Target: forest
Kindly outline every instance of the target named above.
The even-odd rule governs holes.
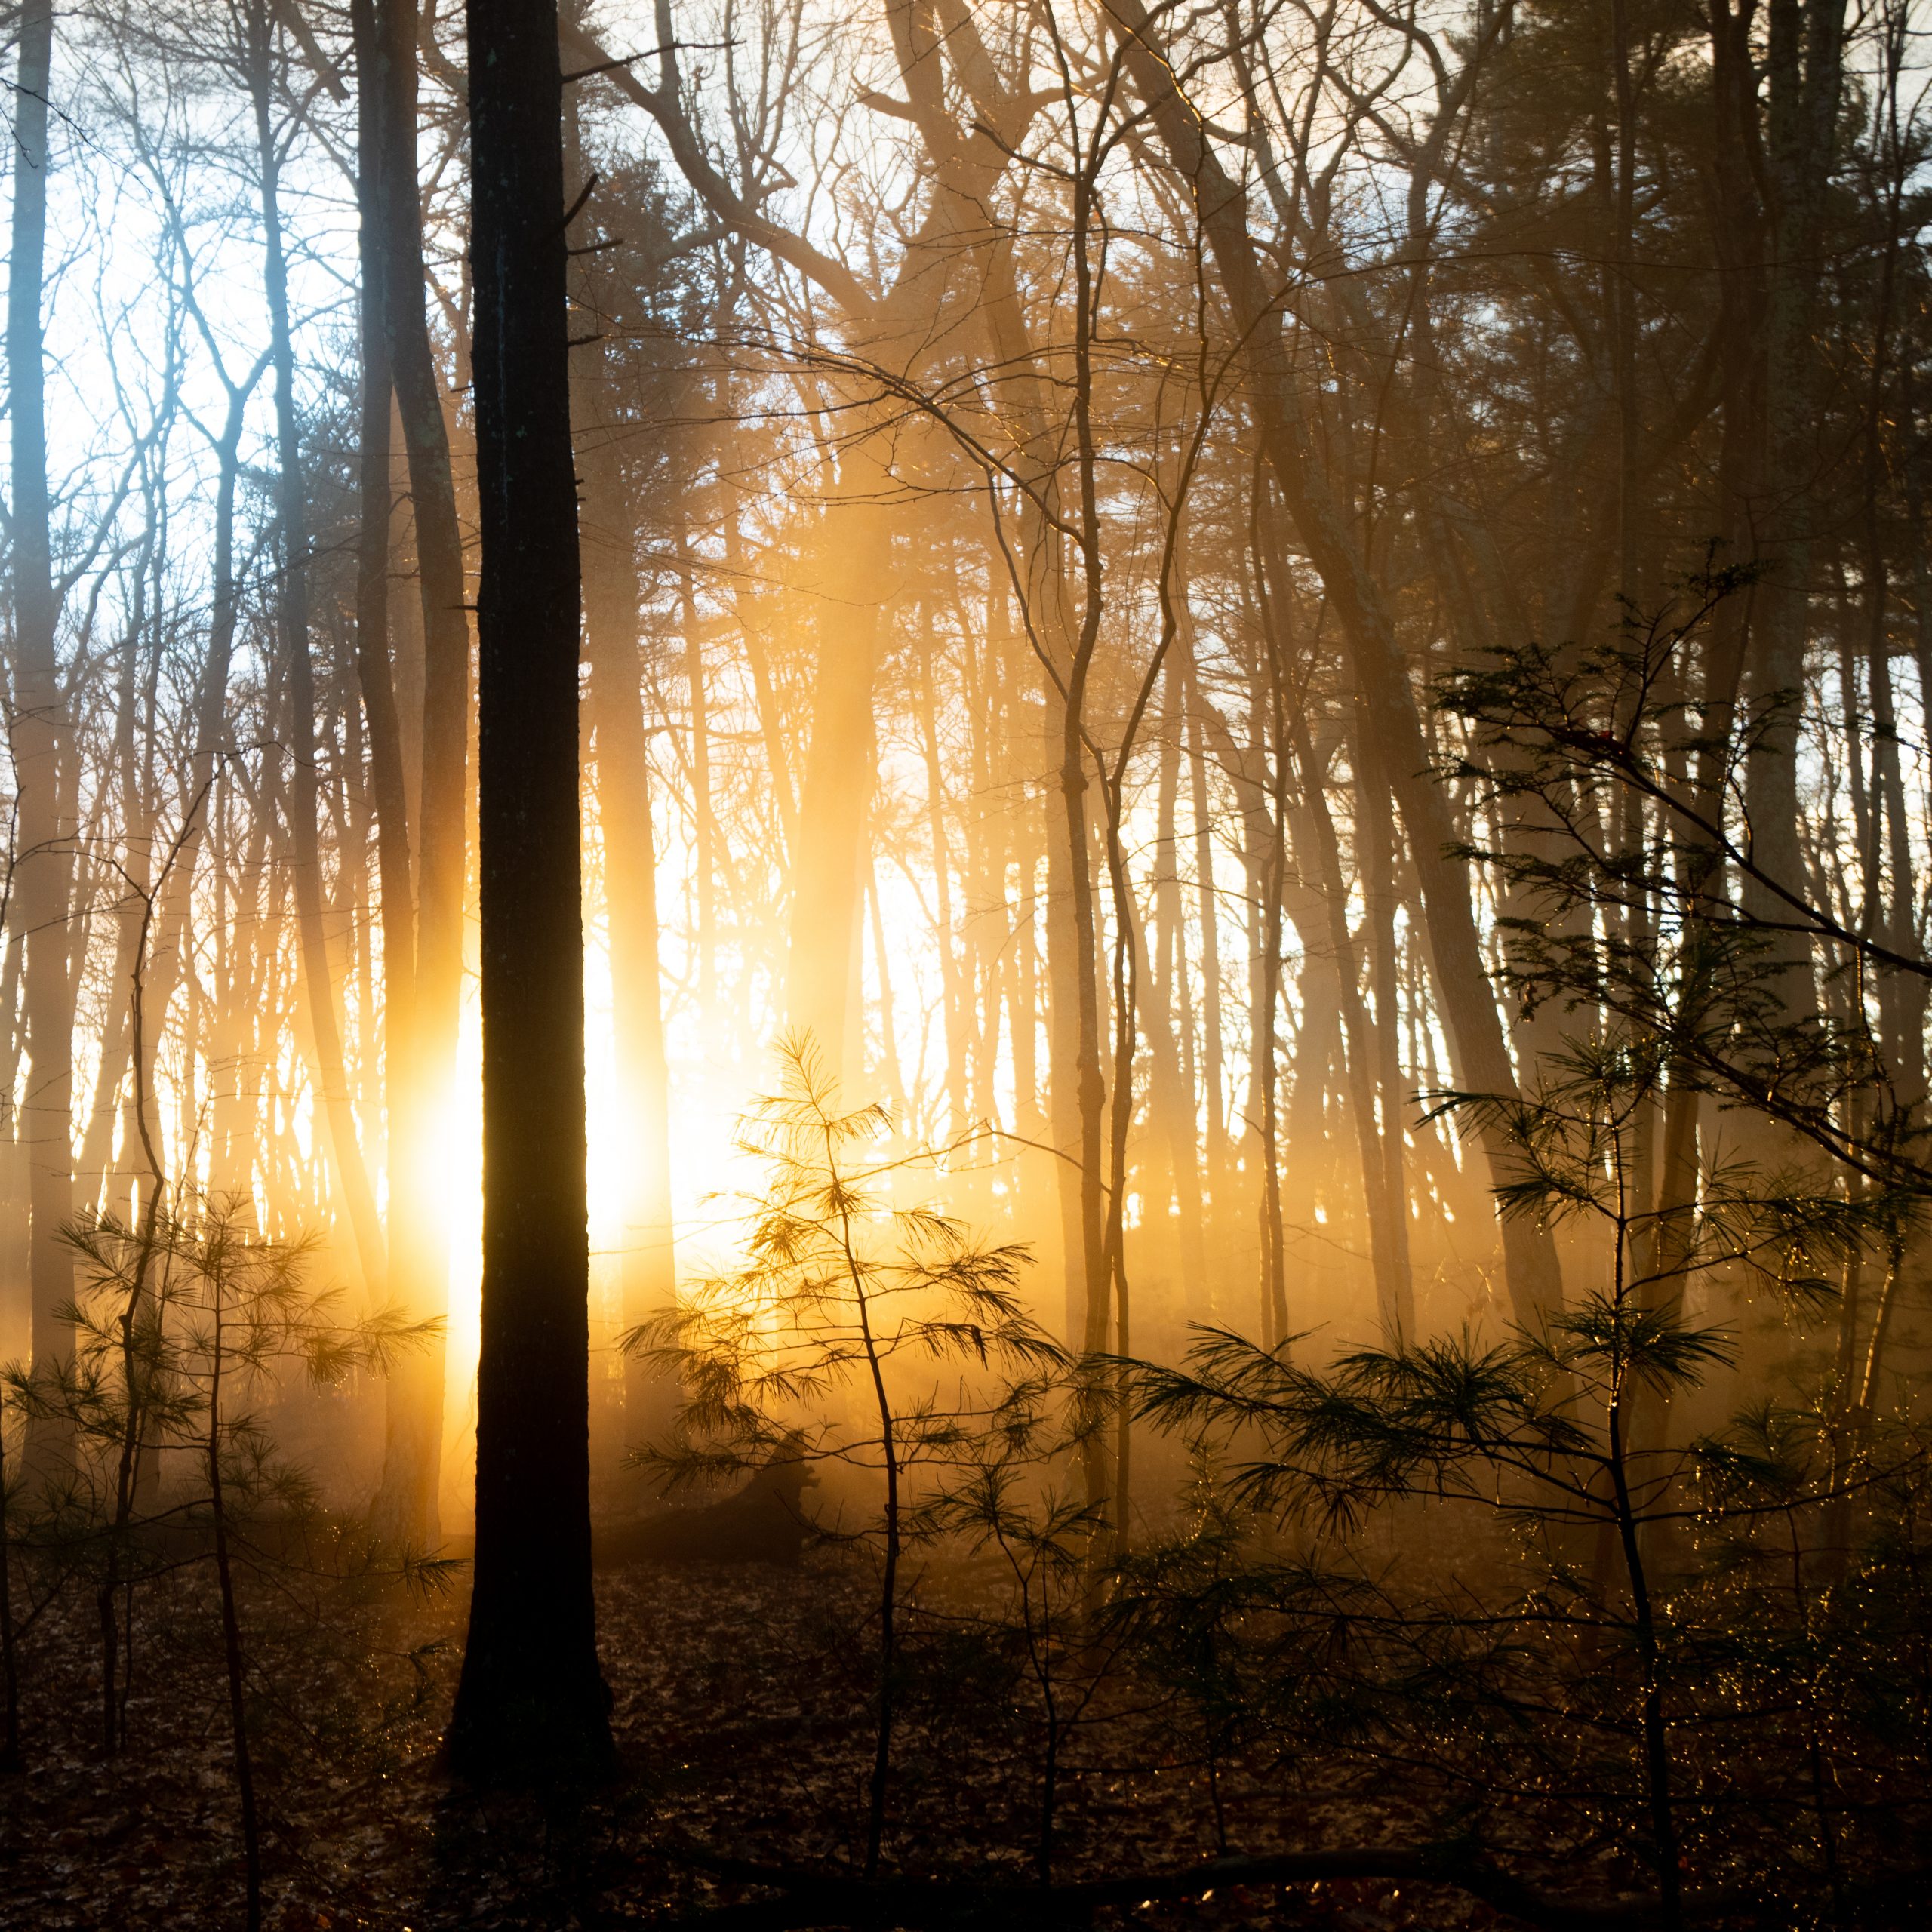
[[[0,1927],[443,1932],[445,1928],[1853,1928],[1922,1924],[1932,1819],[1932,14],[1912,0],[0,0],[8,202],[0,707]]]

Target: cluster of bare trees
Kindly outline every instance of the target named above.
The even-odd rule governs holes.
[[[695,1204],[706,1148],[688,1124],[759,1084],[773,1041],[808,1031],[851,1090],[889,1097],[909,1141],[952,1147],[959,1211],[1028,1240],[1060,1270],[1041,1313],[1075,1348],[1171,1353],[1187,1321],[1218,1321],[1266,1343],[1314,1328],[1394,1341],[1469,1320],[1535,1321],[1598,1259],[1585,1241],[1492,1208],[1511,1149],[1495,1110],[1466,1140],[1417,1104],[1451,1089],[1508,1099],[1533,1087],[1592,1003],[1523,998],[1496,978],[1514,933],[1547,915],[1512,855],[1557,829],[1632,862],[1672,835],[1669,786],[1513,795],[1460,762],[1475,728],[1435,693],[1498,650],[1567,651],[1674,621],[1692,580],[1730,572],[1709,620],[1646,696],[1695,711],[1703,736],[1669,777],[1715,796],[1737,850],[1703,902],[1778,936],[1769,983],[1792,1019],[1867,1038],[1871,1077],[1834,1104],[1833,1131],[1897,1152],[1925,1093],[1926,693],[1932,691],[1921,412],[1926,268],[1918,46],[1903,1],[881,0],[854,12],[804,0],[564,8],[561,205],[571,290],[569,393],[543,398],[524,436],[568,413],[581,512],[583,892],[608,1017],[592,1028],[615,1198],[591,1204],[610,1251],[600,1321],[635,1326],[671,1291],[674,1199]],[[419,0],[176,0],[14,14],[8,365],[10,868],[0,1035],[8,1349],[53,1364],[69,1347],[66,1229],[100,1207],[177,1192],[238,1196],[269,1229],[331,1229],[337,1263],[372,1294],[432,1318],[466,1265],[448,1146],[467,1114],[466,939],[478,889],[472,685],[479,531],[535,513],[478,495],[488,317],[461,21]],[[1868,1184],[1788,1109],[1743,1109],[1679,1080],[1647,1128],[1639,1185],[1660,1211],[1690,1203],[1727,1148],[1780,1149]],[[451,1370],[440,1345],[397,1365],[386,1404],[383,1505],[402,1531],[433,1540]],[[1576,935],[1666,951],[1684,902],[1651,881],[1580,914]],[[661,1415],[665,1391],[639,1366],[598,1374],[611,1463]],[[574,915],[573,880],[510,868],[518,924]],[[556,728],[554,693],[483,719],[482,757]],[[1891,1302],[1847,1296],[1845,1364],[1868,1359]],[[1088,1490],[1125,1511],[1128,1434],[1091,1459]],[[528,582],[498,586],[524,625],[554,621]],[[533,1127],[525,1152],[574,1160],[569,1137]]]

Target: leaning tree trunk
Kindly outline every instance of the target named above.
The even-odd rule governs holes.
[[[481,558],[479,597],[479,852],[483,1072],[483,1280],[477,1400],[476,1542],[470,1626],[448,1744],[457,1774],[490,1782],[600,1768],[611,1758],[608,1696],[598,1663],[591,1571],[588,1444],[588,1266],[578,738],[580,590],[576,481],[571,441],[560,66],[555,0],[469,0],[467,12],[472,142],[475,391]]]

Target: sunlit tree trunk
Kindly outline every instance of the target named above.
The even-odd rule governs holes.
[[[712,774],[712,737],[703,626],[696,594],[696,579],[688,528],[681,524],[678,532],[678,592],[689,715],[697,981],[698,1003],[708,1027],[715,1018],[717,1001],[717,827]]]
[[[814,596],[817,645],[810,728],[792,864],[785,1005],[788,1027],[811,1035],[828,1068],[851,1086],[863,1071],[856,1060],[863,1043],[848,1037],[848,1018],[858,961],[857,943],[874,784],[872,695],[891,565],[891,528],[879,496],[888,486],[882,472],[863,449],[843,453],[823,525]]]
[[[1046,891],[1044,916],[1048,1049],[1048,1113],[1054,1150],[1064,1280],[1063,1333],[1070,1346],[1082,1346],[1090,1294],[1090,1265],[1100,1257],[1098,1113],[1094,1112],[1091,1168],[1085,1136],[1089,1118],[1081,1103],[1083,986],[1093,984],[1090,916],[1084,955],[1075,910],[1074,854],[1086,853],[1083,801],[1078,843],[1069,830],[1065,793],[1051,776],[1048,778]],[[1044,709],[1048,773],[1059,764],[1063,706],[1049,686]]]
[[[966,1133],[970,1122],[967,1088],[970,1053],[967,1035],[971,992],[966,979],[953,900],[953,857],[946,823],[946,782],[940,738],[941,715],[936,664],[940,648],[929,601],[924,608],[919,633],[921,746],[926,777],[927,826],[933,875],[946,1063],[949,1137],[957,1137]]]
[[[69,698],[62,688],[54,645],[58,605],[52,573],[47,462],[42,325],[54,12],[51,0],[26,0],[20,12],[13,123],[14,158],[7,334],[11,494],[9,506],[15,659],[13,757],[17,795],[10,922],[24,941],[23,978],[28,1069],[17,1106],[29,1174],[32,1361],[37,1374],[54,1374],[72,1357],[72,1334],[60,1312],[72,1299],[72,1268],[63,1232],[72,1217],[72,1008],[68,968],[74,826],[60,817],[63,767],[75,757]],[[37,1423],[32,1454],[65,1457],[60,1423]]]
[[[1181,753],[1183,659],[1176,650],[1164,674],[1165,695],[1158,758],[1154,913],[1156,938],[1152,972],[1146,974],[1145,1017],[1153,1075],[1150,1098],[1161,1121],[1179,1224],[1177,1232],[1184,1308],[1192,1320],[1204,1320],[1208,1290],[1204,1206],[1198,1154],[1199,1143],[1194,1084],[1186,1068],[1178,1031],[1189,1023],[1183,989],[1184,946],[1176,818]]]
[[[1220,932],[1221,922],[1214,857],[1214,803],[1209,786],[1202,721],[1198,710],[1209,702],[1200,688],[1191,653],[1188,660],[1189,797],[1193,821],[1195,910],[1199,936],[1198,982],[1201,1022],[1201,1084],[1205,1118],[1204,1157],[1211,1228],[1208,1247],[1217,1272],[1224,1264],[1218,1237],[1223,1224],[1221,1216],[1235,1185],[1227,1123]]]
[[[296,401],[285,240],[280,205],[281,148],[272,122],[272,91],[275,29],[266,0],[251,0],[245,21],[248,85],[253,111],[264,251],[263,281],[270,324],[278,466],[276,504],[280,582],[275,608],[279,645],[287,667],[286,739],[289,770],[285,799],[297,909],[299,955],[311,1050],[330,1151],[364,1280],[378,1292],[388,1278],[383,1240],[349,1098],[327,934],[319,838],[319,799],[315,731],[318,709],[310,649],[306,520]]]
[[[407,460],[418,570],[423,657],[420,759],[414,835],[415,918],[408,1059],[400,1065],[404,1164],[392,1180],[392,1290],[412,1315],[429,1319],[446,1312],[449,1287],[448,1204],[438,1195],[436,1141],[447,1132],[454,1086],[463,970],[470,663],[464,565],[441,386],[428,331],[420,201],[417,170],[418,0],[374,0],[382,95],[378,184],[386,350]],[[398,1529],[427,1543],[436,1540],[445,1349],[440,1334],[398,1364],[389,1380],[383,1509]],[[405,793],[411,762],[405,749]]]
[[[389,1294],[418,1305],[414,1280],[421,1261],[413,1237],[422,1220],[441,1206],[423,1198],[418,1152],[426,1128],[420,1109],[416,1011],[417,946],[408,786],[392,662],[389,594],[393,512],[387,170],[393,157],[384,122],[397,106],[389,46],[376,0],[356,0],[351,11],[358,68],[357,143],[361,368],[355,659],[370,752],[370,786],[377,841],[383,989],[382,1057],[387,1128]],[[435,1543],[434,1449],[417,1439],[423,1426],[423,1367],[413,1360],[397,1363],[386,1387],[385,1478],[377,1512],[390,1531],[412,1544]]]
[[[1349,891],[1343,874],[1339,844],[1326,793],[1325,759],[1312,743],[1305,718],[1290,720],[1290,732],[1301,776],[1301,803],[1296,844],[1315,853],[1321,881],[1329,958],[1342,1018],[1349,1111],[1355,1127],[1378,1314],[1386,1345],[1395,1348],[1414,1334],[1413,1294],[1409,1275],[1405,1197],[1398,1188],[1392,1194],[1376,1111],[1379,1046],[1377,1027],[1363,998],[1357,946],[1348,916]],[[1358,863],[1365,826],[1357,819]]]
[[[138,685],[134,624],[124,647],[115,704],[113,770],[128,854],[124,862],[130,875],[115,909],[115,947],[110,985],[118,989],[128,985],[142,927],[151,846],[149,802],[139,777],[140,760],[136,743]],[[109,1168],[128,1071],[129,1052],[128,1001],[115,998],[109,1001],[100,1034],[98,1065],[75,1173],[90,1206],[113,1201]],[[152,743],[151,718],[146,741]]]
[[[597,376],[601,345],[585,343],[573,352],[573,400],[581,483],[583,598],[595,795],[602,841],[620,1121],[614,1124],[623,1155],[620,1287],[623,1325],[632,1328],[669,1307],[676,1292],[671,1190],[670,1103],[662,1004],[657,864],[647,725],[641,694],[641,588],[637,560],[638,512],[620,439],[625,432]],[[677,1398],[677,1386],[635,1352],[625,1358],[625,1430],[629,1443],[640,1445],[663,1432]]]

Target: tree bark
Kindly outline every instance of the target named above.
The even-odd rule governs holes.
[[[479,799],[484,1149],[483,1279],[478,1371],[475,1580],[466,1651],[448,1741],[457,1774],[487,1783],[602,1770],[611,1761],[608,1698],[597,1657],[589,1504],[588,1271],[578,736],[580,592],[576,481],[571,440],[561,70],[555,0],[469,0],[467,17],[472,143],[475,386],[482,568],[479,594]]]

